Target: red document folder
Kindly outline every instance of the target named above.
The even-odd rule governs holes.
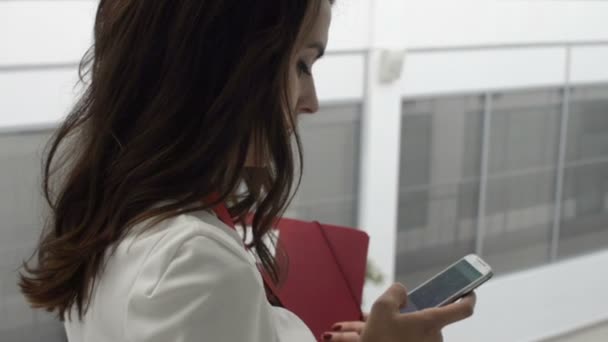
[[[278,293],[285,307],[300,317],[318,338],[325,332],[331,330],[332,325],[337,322],[358,320],[362,319],[361,304],[366,267],[369,238],[366,233],[355,229],[289,219],[283,219],[278,222],[279,242],[287,252],[289,265],[287,276],[282,286],[278,289]]]

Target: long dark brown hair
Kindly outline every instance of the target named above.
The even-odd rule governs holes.
[[[207,209],[220,202],[228,203],[230,213],[241,225],[253,211],[251,248],[257,253],[264,269],[276,283],[279,279],[279,266],[263,239],[288,204],[299,179],[298,167],[302,160],[299,138],[292,139],[287,128],[294,127],[287,87],[291,56],[308,18],[318,10],[322,0],[159,0],[152,2],[140,0],[100,0],[94,28],[94,44],[80,63],[80,77],[86,86],[85,91],[51,140],[44,165],[43,190],[51,211],[36,252],[36,264],[25,263],[19,286],[32,306],[56,313],[62,321],[75,305],[80,319],[86,311],[97,278],[103,270],[104,258],[134,225],[150,219],[156,222],[190,211]],[[252,143],[263,158],[260,168],[250,169],[245,165]]]

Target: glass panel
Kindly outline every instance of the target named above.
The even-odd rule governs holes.
[[[458,259],[474,250],[478,205],[483,99],[478,96],[462,96],[428,100],[405,101],[403,107],[398,225],[397,242],[396,278],[412,288]]]
[[[54,319],[50,314],[30,309],[17,287],[18,269],[22,261],[30,256],[37,241],[42,227],[42,201],[39,177],[41,171],[40,160],[40,151],[49,136],[46,132],[34,134],[0,134],[0,219],[0,288],[0,339],[7,342],[20,341],[66,341],[62,324]]]
[[[307,220],[317,220],[324,223],[355,227],[357,218],[357,203],[361,107],[357,105],[342,105],[322,109],[319,114],[303,116],[300,120],[299,127],[303,147],[304,163],[302,182],[298,192],[285,216]]]
[[[564,190],[561,215],[560,242],[558,252],[560,258],[581,254],[608,247],[608,86],[583,87],[574,89],[572,93],[568,128],[567,153],[564,180]]]
[[[559,142],[561,111],[561,92],[557,90],[545,90],[498,94],[493,96],[492,116],[490,128],[490,143],[484,244],[484,257],[498,275],[508,272],[546,263],[549,259],[552,226],[555,206],[555,182]]]

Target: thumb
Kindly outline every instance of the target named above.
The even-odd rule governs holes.
[[[398,312],[402,308],[406,306],[407,302],[407,290],[404,285],[398,283],[394,283],[381,295],[373,305],[371,315],[378,315],[393,314]]]

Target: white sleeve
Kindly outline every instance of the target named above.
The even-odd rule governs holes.
[[[276,333],[273,325],[271,307],[267,302],[258,271],[254,266],[223,244],[205,236],[195,236],[175,248],[169,253],[152,252],[144,264],[129,294],[124,330],[130,342],[174,342],[231,341],[271,342],[276,340]]]

